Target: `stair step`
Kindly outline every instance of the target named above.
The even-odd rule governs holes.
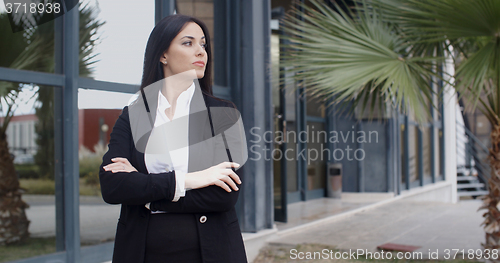
[[[459,197],[460,196],[477,196],[486,195],[490,192],[486,191],[482,190],[483,191],[460,191],[457,193]]]
[[[480,188],[484,187],[484,184],[482,183],[467,183],[465,184],[457,184],[457,189],[476,188]]]
[[[474,176],[457,176],[457,181],[473,181],[478,180],[478,178]]]

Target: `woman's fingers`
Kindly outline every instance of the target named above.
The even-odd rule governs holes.
[[[226,182],[224,183],[230,186],[230,187],[236,191],[240,190],[239,189],[236,185],[234,181],[228,176],[224,176],[224,177],[220,179],[221,181]]]
[[[227,184],[220,180],[217,180],[214,184],[222,188],[228,192],[231,192],[231,190],[229,186]]]
[[[232,167],[237,168],[241,165],[235,162],[223,162],[218,165],[221,166],[223,168],[230,168]]]
[[[106,171],[112,171],[113,173],[126,171],[125,165],[120,163],[112,163],[114,164],[110,164],[102,168]]]
[[[111,161],[116,162],[120,162],[129,163],[128,159],[127,158],[119,157],[114,157],[116,158],[112,158]]]
[[[128,160],[126,158],[116,157],[117,158],[113,158],[110,160],[114,163],[111,163],[103,167],[104,168],[109,167],[107,168],[112,167],[119,165],[123,166],[124,164],[128,163]]]
[[[241,181],[238,175],[233,171],[229,169],[224,169],[223,171],[223,175],[224,174],[228,176],[233,180],[239,184],[241,184]]]
[[[239,167],[239,164],[232,162],[223,162],[213,166],[202,171],[190,173],[186,173],[185,183],[187,188],[196,189],[206,187],[210,185],[214,185],[218,186],[222,188],[228,192],[232,192],[231,188],[236,191],[240,190],[236,184],[241,184],[241,181],[239,177],[233,170],[228,168],[235,167]]]
[[[113,158],[110,160],[114,162],[103,167],[103,169],[107,171],[111,170],[113,173],[120,172],[128,172],[137,171],[130,163],[127,158],[118,157],[114,158]]]
[[[241,181],[239,177],[232,169],[227,169],[233,167],[238,168],[240,165],[238,163],[234,162],[223,162],[218,165],[219,167],[224,168],[224,173],[225,175],[229,175],[233,180],[239,184],[241,184]]]
[[[125,169],[125,164],[121,163],[111,163],[113,164],[109,164],[103,167],[105,171],[109,170],[116,169]]]
[[[127,172],[127,170],[122,168],[108,168],[104,170],[109,171],[113,172],[111,173],[123,172]]]

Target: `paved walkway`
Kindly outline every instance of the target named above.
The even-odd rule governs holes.
[[[484,231],[480,225],[483,221],[482,215],[486,210],[477,211],[481,204],[481,200],[465,200],[455,204],[432,202],[418,202],[401,199],[381,206],[332,221],[297,231],[283,234],[278,233],[269,243],[274,244],[296,245],[306,243],[312,243],[332,246],[342,250],[366,249],[373,252],[378,251],[375,247],[387,243],[392,243],[421,247],[414,252],[422,252],[422,258],[428,258],[429,250],[433,252],[438,251],[439,258],[444,259],[445,249],[464,249],[466,254],[469,249],[481,249],[481,242],[484,242]]]

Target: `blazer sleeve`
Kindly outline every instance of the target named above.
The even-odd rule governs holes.
[[[150,211],[164,211],[172,213],[194,213],[217,212],[222,212],[231,210],[235,205],[239,195],[239,191],[228,192],[218,186],[212,185],[208,187],[186,191],[185,197],[180,198],[176,203],[168,199],[152,202],[150,205]]]
[[[129,122],[128,107],[125,107],[115,124],[111,133],[107,152],[103,157],[103,161],[100,167],[99,176],[102,196],[105,202],[111,204],[143,205],[149,202],[164,199],[172,200],[175,192],[175,171],[156,174],[147,174],[139,172],[121,172],[113,173],[110,171],[106,171],[102,168],[111,163],[111,159],[117,157],[122,157],[127,159],[132,163],[132,153],[135,149]],[[138,167],[135,167],[138,171]]]
[[[174,213],[195,213],[228,211],[234,207],[239,195],[239,191],[234,191],[228,192],[218,186],[212,185],[207,187],[199,189],[195,189],[187,191],[184,197],[179,199],[177,202],[173,202],[169,199],[165,199],[151,203],[150,208],[153,211],[164,211]],[[242,123],[238,123],[233,117],[214,122],[214,128],[217,134],[216,145],[216,151],[220,152],[224,150],[223,154],[216,154],[215,165],[225,161],[229,161],[229,154],[225,151],[229,152],[233,161],[243,165],[247,157],[247,150]],[[225,136],[230,147],[226,150],[222,137],[219,133],[226,130]],[[242,184],[237,186],[241,189],[244,182],[243,174],[241,168],[235,172],[240,177]],[[232,132],[228,131],[231,127]],[[234,130],[236,128],[236,133]]]

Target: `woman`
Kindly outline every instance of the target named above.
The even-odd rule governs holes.
[[[108,151],[103,157],[103,162],[100,168],[100,180],[103,199],[109,204],[122,204],[116,233],[113,262],[247,262],[245,251],[234,206],[238,197],[238,185],[242,183],[234,168],[241,166],[233,160],[244,163],[246,156],[246,144],[240,130],[232,134],[229,127],[237,127],[235,119],[240,120],[233,103],[213,97],[211,86],[211,58],[209,33],[204,23],[195,18],[182,15],[173,15],[165,18],[156,25],[149,38],[146,49],[140,95],[135,102],[124,108],[112,131]],[[232,149],[241,148],[241,153]]]

